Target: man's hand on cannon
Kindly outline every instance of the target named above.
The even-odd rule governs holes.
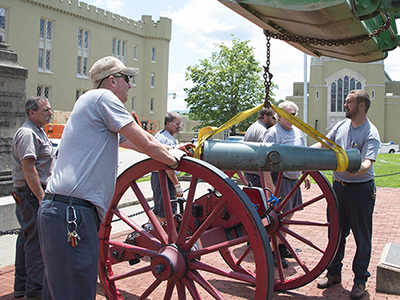
[[[186,154],[187,155],[192,157],[194,152],[193,153],[193,148],[197,148],[196,147],[195,145],[191,143],[187,143],[187,144],[180,145],[177,149],[178,149],[185,152]]]

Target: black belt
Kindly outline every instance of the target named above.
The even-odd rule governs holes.
[[[358,184],[362,184],[367,183],[372,181],[374,179],[372,179],[366,182],[351,182],[337,181],[335,180],[336,182],[341,184],[343,186],[354,185]]]
[[[72,199],[72,205],[84,206],[90,208],[91,210],[94,206],[93,204],[86,200],[69,196],[60,195],[56,194],[46,194],[44,198],[45,199],[64,203],[69,204]]]

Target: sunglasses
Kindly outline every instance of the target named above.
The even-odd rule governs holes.
[[[115,74],[117,75],[113,75],[111,76],[118,77],[124,77],[124,80],[127,81],[125,82],[129,84],[130,78],[130,76],[123,74]]]
[[[110,77],[110,76],[117,77],[124,77],[125,82],[128,84],[130,84],[130,82],[129,82],[131,77],[127,75],[118,73],[116,74],[112,74],[102,79],[99,84],[97,88],[99,88],[104,80]]]

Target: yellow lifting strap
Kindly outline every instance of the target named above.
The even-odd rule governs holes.
[[[277,113],[285,119],[308,135],[312,137],[319,142],[328,148],[329,148],[335,152],[337,160],[337,167],[336,172],[343,172],[347,170],[348,164],[348,158],[347,154],[344,149],[310,126],[292,115],[284,110],[272,104],[271,103],[271,108]]]
[[[337,159],[337,172],[343,172],[347,170],[348,164],[348,158],[347,154],[344,149],[329,139],[325,136],[302,121],[293,116],[289,113],[282,109],[272,104],[271,103],[271,108],[277,113],[292,124],[322,144],[326,147],[331,149],[335,152]],[[237,124],[258,111],[265,105],[261,103],[261,105],[245,111],[238,114],[228,121],[219,127],[205,127],[200,130],[198,136],[197,146],[194,153],[193,157],[200,159],[202,150],[202,146],[203,142],[218,133],[231,127],[232,126]]]
[[[204,141],[216,134],[233,126],[244,120],[258,111],[265,105],[263,104],[259,105],[259,106],[249,109],[238,114],[219,127],[205,127],[199,130],[197,145],[196,149],[194,152],[193,157],[200,159],[202,153],[202,147],[201,147]]]

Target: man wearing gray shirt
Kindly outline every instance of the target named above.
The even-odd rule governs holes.
[[[181,117],[179,113],[175,112],[170,112],[165,116],[164,123],[164,128],[155,134],[155,139],[161,143],[175,148],[177,146],[177,142],[173,136],[175,133],[179,133],[182,125]],[[156,171],[151,173],[151,186],[153,193],[154,206],[153,210],[158,219],[160,223],[164,222],[166,220],[161,188],[158,172]],[[176,174],[174,170],[167,170],[167,181],[170,198],[171,199],[179,198],[183,197],[183,191],[179,182]],[[175,214],[177,211],[177,207],[176,203],[171,203],[173,213]]]
[[[63,133],[58,153],[57,163],[46,189],[46,195],[40,206],[38,217],[39,233],[44,265],[43,299],[92,299],[96,299],[96,292],[99,250],[98,230],[99,222],[103,222],[113,196],[117,173],[119,145],[141,152],[175,169],[184,152],[160,143],[136,123],[123,105],[128,101],[128,92],[131,87],[130,78],[138,74],[139,69],[127,67],[117,58],[109,55],[95,62],[89,72],[93,89],[85,93],[77,100]]]
[[[296,146],[306,146],[303,134],[299,129],[291,124],[291,123],[280,116],[278,116],[279,122],[265,133],[263,142],[268,142]],[[285,171],[283,173],[281,185],[278,197],[284,199],[295,186],[296,185],[301,174],[301,171]],[[300,188],[298,188],[291,197],[289,201],[285,206],[282,211],[285,212],[301,204],[302,204],[302,197]],[[279,252],[283,268],[288,268],[288,263],[284,258],[293,258],[293,256],[283,243],[280,240],[279,247]],[[296,116],[298,112],[298,107],[293,101],[285,101],[279,104],[279,107],[294,116]],[[275,191],[276,177],[273,182],[270,173],[266,171],[266,182],[270,185],[266,186],[273,192]],[[306,189],[309,189],[311,185],[309,177],[307,177],[304,182]],[[290,220],[293,216],[292,214],[285,217],[286,220]],[[274,265],[277,266],[275,252],[274,253]],[[283,236],[287,236],[284,232]]]
[[[40,249],[37,224],[37,214],[40,202],[44,196],[44,189],[54,168],[55,160],[53,152],[53,148],[42,127],[50,122],[52,114],[51,108],[48,99],[38,96],[28,98],[25,107],[27,119],[14,135],[12,146],[12,161],[13,167],[12,171],[14,192],[13,195],[16,202],[16,215],[21,227],[21,230],[17,238],[15,265],[14,298],[19,298],[26,297],[30,299],[41,299],[42,295],[43,271],[43,264],[42,255]]]
[[[354,283],[350,296],[351,299],[361,299],[365,293],[365,283],[371,275],[368,270],[371,254],[372,226],[373,212],[376,195],[376,189],[374,177],[373,163],[376,159],[380,144],[380,138],[378,130],[367,118],[367,113],[371,103],[368,93],[362,90],[351,90],[348,95],[344,106],[346,119],[336,124],[328,134],[327,137],[346,150],[353,148],[360,150],[362,159],[361,168],[357,173],[341,172],[334,172],[333,188],[338,199],[341,220],[342,232],[338,250],[332,262],[328,267],[327,275],[318,282],[318,288],[326,288],[341,282],[342,261],[344,257],[346,238],[352,230],[357,247],[353,261]],[[323,148],[322,143],[316,143],[313,147]]]
[[[268,129],[276,124],[276,119],[274,111],[270,108],[263,107],[260,111],[258,117],[257,121],[252,124],[246,131],[243,141],[246,142],[256,142],[260,143],[263,142],[263,138],[265,133]],[[244,172],[244,175],[248,183],[255,187],[262,187],[260,177],[260,172]]]

